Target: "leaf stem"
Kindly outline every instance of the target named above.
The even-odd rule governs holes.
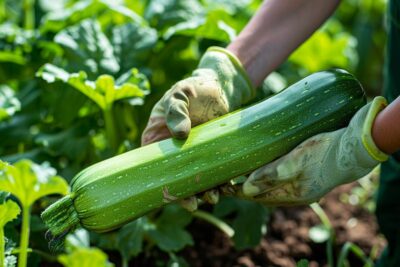
[[[0,227],[0,267],[4,267],[5,261],[5,240],[4,231],[3,227]]]
[[[361,248],[360,248],[356,245],[350,242],[346,242],[341,251],[339,257],[337,265],[337,267],[346,267],[345,262],[348,256],[349,252],[353,252],[354,255],[364,262],[364,266],[367,267],[372,267],[373,265],[373,261],[365,255]]]
[[[335,234],[331,223],[328,217],[324,211],[318,203],[312,203],[310,206],[313,210],[316,213],[323,224],[329,231],[329,237],[327,241],[326,249],[328,265],[329,266],[334,267],[333,248],[335,238]]]
[[[24,24],[25,22],[24,26],[26,30],[30,30],[34,29],[35,23],[35,13],[34,6],[35,0],[24,0],[23,5],[25,19]]]
[[[227,236],[232,237],[234,234],[235,233],[233,229],[229,225],[213,215],[207,212],[199,210],[197,210],[192,213],[193,216],[204,220],[215,226],[225,233]]]
[[[6,20],[6,5],[5,0],[0,0],[0,22],[2,22]]]
[[[118,148],[118,136],[116,131],[116,127],[114,119],[113,114],[112,106],[103,110],[104,119],[106,134],[109,146],[110,146],[113,152],[116,152]]]
[[[31,252],[36,254],[40,256],[46,260],[46,261],[53,262],[57,262],[57,257],[51,255],[45,252],[41,251],[37,249],[28,249],[28,252]]]
[[[22,225],[20,243],[20,250],[18,262],[18,267],[26,267],[27,265],[27,253],[29,240],[30,224],[30,207],[22,206]]]
[[[122,257],[122,267],[128,267],[128,259],[126,257]]]

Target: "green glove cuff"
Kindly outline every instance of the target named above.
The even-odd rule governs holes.
[[[379,112],[383,110],[388,104],[385,98],[381,96],[374,98],[372,102],[363,125],[362,133],[361,138],[363,144],[366,150],[367,150],[371,157],[380,162],[386,161],[388,159],[388,155],[380,150],[376,145],[372,137],[372,127],[375,119]]]
[[[246,81],[248,85],[249,88],[251,88],[253,93],[253,97],[254,97],[256,93],[254,89],[253,90],[253,86],[247,73],[239,59],[232,53],[228,50],[220,47],[213,46],[208,48],[207,51],[215,51],[223,53],[228,56],[232,63],[238,71]]]

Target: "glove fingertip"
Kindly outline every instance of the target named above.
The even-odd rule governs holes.
[[[243,184],[242,189],[245,196],[249,196],[251,197],[256,195],[260,193],[261,192],[260,188],[254,185],[253,185],[251,181],[247,181]]]
[[[179,119],[175,119],[168,121],[167,122],[168,127],[173,137],[180,139],[188,138],[186,137],[189,135],[191,128],[191,122],[189,118],[190,117],[183,116],[178,120]]]
[[[190,212],[197,210],[198,206],[198,202],[196,197],[195,196],[191,196],[193,197],[186,198],[179,201],[180,205],[185,209]]]
[[[212,189],[210,190],[205,192],[202,198],[204,201],[210,204],[212,204],[214,205],[218,203],[219,199],[219,191],[216,189]]]

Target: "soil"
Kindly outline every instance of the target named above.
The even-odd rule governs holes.
[[[280,208],[274,211],[267,226],[268,230],[258,246],[250,250],[236,251],[230,239],[211,225],[198,220],[194,221],[189,228],[196,244],[192,247],[188,247],[178,254],[186,260],[192,267],[228,267],[243,266],[247,267],[264,266],[295,266],[300,259],[308,259],[311,267],[322,266],[327,266],[326,243],[314,243],[309,237],[309,228],[321,223],[318,217],[309,206],[302,207]],[[338,258],[339,251],[348,240],[358,246],[368,255],[372,250],[379,256],[385,245],[385,240],[378,232],[378,227],[374,215],[358,205],[347,204],[339,200],[342,194],[351,190],[357,183],[340,186],[321,199],[320,204],[328,216],[335,230],[336,236],[334,248],[334,260]],[[362,266],[362,262],[354,256],[349,255],[350,266]]]

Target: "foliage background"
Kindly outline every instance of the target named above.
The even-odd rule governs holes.
[[[54,168],[58,174],[68,181],[84,167],[109,157],[140,146],[140,136],[154,104],[170,86],[191,73],[204,51],[211,45],[225,46],[237,35],[261,4],[261,0],[141,0],[137,1],[119,0],[0,0],[0,160],[14,163],[26,158],[39,164],[46,163],[42,168]],[[379,95],[382,85],[382,68],[384,60],[386,0],[346,0],[326,23],[281,66],[264,81],[258,99],[278,92],[295,81],[313,72],[334,67],[347,69],[359,78],[369,96]],[[101,258],[107,256],[100,249],[111,255],[121,254],[113,263],[124,264],[138,255],[167,259],[168,264],[186,264],[176,253],[184,247],[194,242],[186,228],[195,216],[172,205],[163,210],[142,218],[113,233],[105,235],[90,234],[82,230],[72,237],[66,252],[58,261],[66,266],[72,266],[66,258],[76,259],[88,252]],[[237,249],[252,247],[258,243],[271,211],[254,203],[225,198],[212,211],[212,216],[223,219],[237,231],[233,238]],[[39,266],[58,259],[49,255],[44,236],[45,228],[38,216],[42,210],[58,197],[41,198],[32,208],[30,247],[40,252],[30,254],[29,266]],[[20,219],[6,225],[5,234],[11,246],[18,247]],[[112,93],[118,87],[125,87],[124,92],[117,96]],[[247,226],[251,221],[251,232]],[[90,250],[89,246],[100,248]]]

